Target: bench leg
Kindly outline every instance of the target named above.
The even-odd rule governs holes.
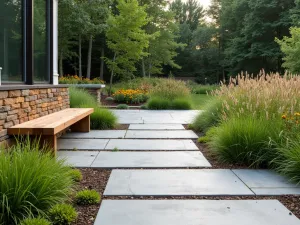
[[[56,135],[51,135],[53,136],[48,135],[45,135],[41,136],[40,140],[40,144],[41,146],[45,146],[45,145],[53,149],[53,155],[56,156],[57,148],[57,139]]]
[[[74,124],[70,127],[72,132],[90,132],[90,116],[88,116],[86,117]]]

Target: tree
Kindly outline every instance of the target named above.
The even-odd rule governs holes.
[[[111,87],[115,74],[127,77],[132,76],[132,74],[136,69],[135,64],[143,57],[149,55],[145,51],[149,44],[149,40],[151,36],[147,34],[142,28],[144,26],[148,23],[147,13],[145,11],[145,6],[139,6],[137,0],[117,0],[117,7],[119,14],[117,15],[110,15],[108,22],[108,28],[106,32],[107,44],[110,50],[113,51],[114,55],[113,59],[105,58],[107,65],[111,72],[110,83],[110,87]]]
[[[108,6],[109,4],[109,0],[89,0],[86,6],[86,9],[89,15],[91,23],[89,27],[88,28],[87,32],[89,39],[88,55],[87,66],[87,72],[86,76],[87,78],[91,78],[91,69],[92,51],[93,39],[95,35],[100,34],[106,29],[106,22],[109,15],[109,10]]]
[[[291,37],[284,36],[282,40],[277,39],[276,37],[276,42],[279,44],[281,49],[285,56],[283,59],[284,60],[283,67],[287,69],[293,73],[295,73],[299,74],[300,72],[300,57],[299,59],[300,51],[300,28],[294,27],[293,26],[290,30]]]

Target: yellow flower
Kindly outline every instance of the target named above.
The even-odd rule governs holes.
[[[282,119],[286,119],[288,117],[286,115],[282,115]]]

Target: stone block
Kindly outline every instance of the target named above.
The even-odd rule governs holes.
[[[11,116],[7,116],[6,121],[12,121],[17,119],[18,117],[18,115],[9,115]]]
[[[4,101],[4,105],[11,105],[16,103],[16,98],[5,98]]]
[[[0,120],[5,119],[6,119],[8,113],[0,113]]]
[[[13,126],[14,125],[12,121],[10,121],[5,123],[4,123],[3,127],[6,129]]]
[[[11,90],[10,92],[9,90],[8,97],[17,97],[21,96],[21,90]]]
[[[3,99],[8,97],[8,91],[0,91],[0,99]]]
[[[29,95],[29,90],[22,90],[22,96],[24,96],[24,97]]]

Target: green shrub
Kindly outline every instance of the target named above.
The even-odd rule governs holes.
[[[29,218],[27,219],[26,219],[22,221],[21,221],[20,225],[51,225],[51,223],[47,220],[43,218]]]
[[[210,94],[215,90],[219,88],[219,86],[215,85],[194,85],[192,86],[191,87],[191,92],[194,94]]]
[[[83,190],[78,192],[75,197],[75,202],[79,205],[91,205],[96,204],[100,202],[100,194],[94,190]]]
[[[147,108],[153,110],[164,110],[169,109],[171,108],[171,104],[170,100],[158,97],[153,97],[151,98],[150,98],[147,104]]]
[[[38,215],[43,216],[46,211],[56,204],[66,200],[71,192],[73,186],[73,182],[70,173],[71,168],[65,166],[64,161],[57,159],[52,155],[50,150],[45,147],[41,149],[37,141],[30,142],[28,138],[21,141],[17,141],[17,144],[9,148],[7,153],[0,151],[0,191],[1,195],[0,202],[0,224],[18,224],[22,219]]]
[[[114,100],[114,98],[112,97],[108,97],[104,99],[107,101],[109,101],[113,102]]]
[[[70,172],[70,176],[72,177],[73,181],[78,182],[80,182],[83,178],[81,171],[78,169],[72,169]]]
[[[285,144],[280,144],[277,149],[278,155],[273,166],[277,172],[278,172],[288,177],[294,182],[300,184],[300,138],[299,136],[293,140],[290,140],[284,143]]]
[[[185,82],[173,79],[162,79],[161,82],[154,87],[150,90],[150,97],[157,97],[166,99],[171,101],[178,98],[185,98],[190,96],[190,91]]]
[[[171,109],[180,110],[188,110],[192,108],[192,105],[190,101],[186,98],[176,98],[178,99],[174,99],[171,103]]]
[[[74,87],[70,87],[69,89],[70,101],[70,107],[73,108],[83,108],[82,105],[84,105],[88,108],[93,108],[98,107],[99,104],[98,103],[96,99],[87,91],[86,90]]]
[[[213,98],[215,99],[211,99],[204,107],[203,111],[197,116],[193,122],[192,126],[195,130],[200,132],[202,131],[206,132],[209,128],[218,124],[221,118],[222,100],[218,98]]]
[[[222,162],[242,164],[253,167],[267,166],[276,156],[272,142],[279,140],[281,129],[281,123],[277,123],[273,121],[260,120],[249,118],[233,118],[223,123],[216,129],[214,134],[209,143],[212,150],[216,152]]]
[[[116,109],[129,109],[129,106],[126,104],[121,104],[117,105]]]
[[[103,108],[98,107],[94,109],[94,113],[92,113],[90,117],[91,123],[91,129],[97,129],[102,130],[107,129],[111,129],[115,127],[117,123],[117,118],[112,112],[108,110]]]
[[[77,216],[76,210],[75,209],[72,205],[66,204],[58,204],[56,205],[50,209],[48,214],[51,221],[53,225],[69,225],[76,220]]]

